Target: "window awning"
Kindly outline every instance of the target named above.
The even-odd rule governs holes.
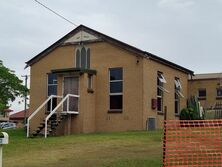
[[[84,73],[87,73],[92,75],[96,75],[97,71],[92,69],[75,68],[67,68],[63,69],[52,69],[51,72],[56,74],[60,74],[73,73],[81,75]]]
[[[184,98],[184,96],[181,91],[182,90],[182,86],[179,79],[177,78],[176,77],[174,81],[176,90],[175,91],[177,92],[175,92],[180,98]]]
[[[175,79],[174,82],[177,89],[182,89],[182,86],[179,79]]]
[[[158,73],[158,78],[160,82],[165,83],[166,83],[166,80],[163,75],[164,74]]]

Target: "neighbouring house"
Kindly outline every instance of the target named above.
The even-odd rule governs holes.
[[[13,111],[14,110],[9,109],[5,109],[1,111],[0,112],[0,122],[5,122],[9,121],[9,113]]]
[[[24,127],[24,120],[25,114],[25,110],[24,110],[11,114],[9,117],[9,119],[11,122],[15,122],[17,127],[20,128]],[[27,118],[29,115],[29,111],[27,108],[26,112]]]
[[[199,101],[200,101],[201,107],[202,105],[204,109],[214,108],[217,103],[222,103],[222,73],[207,73],[203,74],[195,74],[195,75],[190,77],[189,82],[189,96],[197,96]]]
[[[37,55],[27,62],[27,67],[30,67],[30,114],[34,113],[29,119],[30,128],[29,132],[35,135],[44,132],[45,120],[49,118],[48,122],[51,126],[47,132],[59,135],[79,133],[123,131],[153,129],[161,127],[161,122],[164,118],[164,110],[168,110],[167,119],[178,119],[180,110],[185,107],[188,95],[188,77],[194,73],[190,70],[164,59],[120,41],[87,27],[82,24],[76,28]]]

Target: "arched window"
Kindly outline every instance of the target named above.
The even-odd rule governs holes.
[[[85,48],[84,45],[82,48],[78,48],[76,51],[76,67],[78,68],[89,69],[90,67],[90,50],[89,48]]]
[[[87,52],[87,67],[89,70],[90,66],[90,49],[88,47]]]
[[[76,54],[76,67],[79,68],[80,68],[80,51],[81,50],[77,49]]]
[[[81,52],[81,66],[82,68],[86,68],[86,51],[85,47],[82,47]]]

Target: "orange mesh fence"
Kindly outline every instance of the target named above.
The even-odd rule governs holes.
[[[170,120],[164,121],[164,130],[163,151],[163,167],[218,167],[222,167],[222,119],[220,120]]]

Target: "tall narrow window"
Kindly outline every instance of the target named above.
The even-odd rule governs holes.
[[[222,97],[222,88],[217,88],[217,97]]]
[[[76,52],[76,67],[78,68],[89,69],[90,67],[90,49],[83,46],[83,47],[77,49]]]
[[[81,58],[80,60],[81,54],[80,56],[80,51],[81,50],[77,49],[76,54],[76,67],[79,68],[80,68],[80,62]]]
[[[92,89],[93,88],[93,84],[92,81],[93,83],[92,78],[93,76],[92,75],[88,75],[88,89]]]
[[[86,68],[89,69],[90,69],[90,49],[88,47],[87,52],[87,63],[86,66],[87,64]]]
[[[86,66],[86,59],[87,61],[86,56],[86,51],[85,47],[82,47],[81,52],[81,68],[84,68],[85,70]]]
[[[161,72],[158,72],[157,75],[157,111],[158,111],[162,112],[163,110],[163,92],[169,93],[169,92],[168,90],[164,88],[164,83],[166,83],[166,80]]]
[[[179,88],[180,90],[177,80],[180,80],[177,78],[175,78],[174,86],[175,88],[175,94],[174,92],[175,96],[174,94],[175,99],[174,100],[174,104],[175,110],[174,110],[176,115],[178,115],[180,110],[180,101],[178,93],[177,92]]]
[[[88,88],[87,89],[88,93],[93,93],[94,92],[93,89],[93,75],[89,74],[88,75]]]
[[[182,90],[182,86],[181,85],[180,80],[179,78],[175,78],[174,82],[175,92],[174,91],[175,96],[174,101],[175,113],[177,116],[180,112],[180,98],[183,98],[184,96],[181,91]]]
[[[122,110],[123,104],[122,105],[123,101],[123,72],[122,68],[112,68],[110,69],[109,70],[109,85],[110,89],[109,94],[109,106],[110,110]]]
[[[48,87],[47,85],[48,89],[48,97],[52,95],[57,95],[57,78],[56,74],[54,74],[50,73],[49,75],[48,73],[48,85],[47,83]],[[47,105],[47,111],[51,111],[56,107],[57,103],[57,98],[53,98],[52,101],[50,100]]]
[[[174,82],[175,84],[175,91],[177,95],[181,98],[184,98],[184,96],[181,91],[182,91],[182,86],[180,82],[180,79],[179,78],[175,78]]]

